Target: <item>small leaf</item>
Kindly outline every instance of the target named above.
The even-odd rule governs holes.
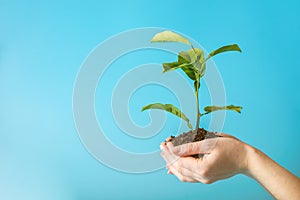
[[[180,35],[171,31],[164,31],[159,33],[158,33],[152,38],[151,42],[179,42],[189,45],[191,45],[189,41],[187,39]]]
[[[206,59],[207,60],[212,57],[220,53],[226,52],[229,51],[237,51],[242,52],[238,45],[236,44],[232,44],[234,45],[230,45],[224,46],[218,49],[211,52]]]
[[[179,68],[189,67],[192,70],[196,70],[192,68],[194,68],[193,65],[192,65],[189,63],[183,63],[183,64],[176,62],[172,62],[174,63],[163,63],[163,73],[170,71],[175,70]],[[178,64],[180,65],[177,65]]]
[[[190,62],[200,62],[200,63],[204,62],[204,54],[202,50],[198,48],[194,48],[187,51],[187,52],[190,58]]]
[[[161,64],[163,65],[163,72],[165,72],[173,70],[178,68],[178,66],[179,66],[183,63],[177,62],[173,62],[169,63],[165,63]]]
[[[189,56],[188,52],[181,51],[183,52],[179,52],[178,55],[178,62],[183,63],[190,63],[191,62],[190,55]]]
[[[186,121],[189,128],[192,129],[192,125],[191,125],[189,120],[184,113],[179,110],[178,108],[171,104],[165,104],[157,103],[153,103],[155,104],[150,104],[146,106],[145,105],[142,109],[142,111],[149,109],[160,109],[171,113],[179,117],[185,121]]]
[[[198,72],[201,78],[204,75],[206,66],[204,62],[205,62],[204,55],[204,54],[203,50],[196,48],[194,48],[195,52],[196,50],[197,56],[194,51],[188,51],[189,53],[190,54],[194,56],[191,56],[191,60],[195,62],[195,66],[198,70]]]
[[[192,48],[194,49],[191,49],[186,52],[179,52],[178,55],[178,61],[176,62],[167,63],[163,63],[163,73],[166,72],[180,68],[184,71],[187,76],[194,81],[199,79],[199,74],[201,78],[204,74],[205,70],[204,58],[204,54],[202,50],[197,48]]]
[[[196,70],[193,65],[189,65],[181,68],[190,79],[195,80],[196,80],[196,76],[195,74],[197,73]],[[178,55],[178,62],[181,63],[190,63],[191,61],[189,54],[186,52],[179,52]]]
[[[242,107],[240,106],[228,105],[230,106],[208,106],[203,109],[207,112],[202,115],[207,114],[208,114],[208,113],[220,110],[231,110],[236,112],[241,113],[241,111]]]
[[[197,71],[193,65],[189,63],[182,63],[182,64],[178,62],[175,62],[171,63],[163,63],[163,73],[178,69],[179,68],[181,68],[187,75],[190,79],[195,80],[196,78],[195,73],[197,73]]]
[[[194,65],[188,65],[180,68],[185,72],[185,74],[192,80],[196,80],[196,75],[194,75],[198,72],[196,72],[194,67],[192,66]]]
[[[181,69],[193,80],[199,79],[198,78],[198,76],[202,77],[203,76],[205,72],[204,55],[203,51],[201,49],[197,48],[192,48],[194,49],[191,49],[186,52],[179,52],[178,57],[178,62],[184,63],[188,63],[189,62],[193,67],[190,66],[189,68],[182,67]],[[194,70],[194,74],[192,74],[190,69],[192,69]]]

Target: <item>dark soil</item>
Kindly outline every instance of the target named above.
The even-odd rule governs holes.
[[[196,130],[183,133],[180,135],[176,137],[172,137],[172,139],[171,141],[174,146],[177,146],[183,144],[199,141],[210,138],[218,137],[215,133],[211,132],[208,131],[202,128],[199,128],[196,134]]]
[[[197,134],[196,131],[190,131],[182,134],[176,137],[172,136],[171,135],[172,139],[171,141],[174,146],[177,146],[183,144],[190,143],[203,140],[206,139],[218,137],[220,137],[213,132],[210,132],[202,128],[199,128],[197,132]],[[195,158],[199,158],[203,157],[204,154],[198,154],[194,155],[190,155]]]

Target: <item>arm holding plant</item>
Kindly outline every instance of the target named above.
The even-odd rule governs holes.
[[[171,142],[165,142],[161,143],[162,155],[167,163],[168,173],[173,174],[179,178],[182,182],[201,182],[207,184],[213,183],[213,182],[231,177],[237,174],[244,174],[254,179],[262,185],[274,198],[282,200],[295,200],[300,199],[300,179],[278,164],[261,151],[245,143],[230,135],[224,134],[219,134],[221,137],[185,144],[174,147]],[[203,154],[203,157],[197,158],[190,157],[195,154]],[[211,143],[215,144],[212,149]]]

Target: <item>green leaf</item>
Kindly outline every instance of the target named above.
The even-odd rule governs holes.
[[[181,68],[190,79],[195,80],[196,80],[196,77],[197,71],[193,65],[191,64],[187,66],[185,66]],[[191,63],[191,60],[189,54],[186,52],[179,52],[178,55],[178,62],[181,63]]]
[[[171,104],[165,104],[157,103],[153,103],[155,104],[150,104],[146,106],[145,105],[142,109],[142,111],[149,109],[158,109],[166,111],[171,113],[179,117],[185,121],[186,121],[189,128],[192,129],[192,125],[191,125],[189,120],[184,113],[180,111],[177,107]]]
[[[187,62],[191,63],[198,62],[203,63],[204,61],[204,54],[202,50],[198,48],[193,48],[191,49],[186,52],[183,51],[178,53],[178,62],[185,63],[189,63]]]
[[[202,50],[198,48],[194,48],[187,51],[187,52],[190,58],[190,62],[198,62],[203,63],[204,61],[204,54]]]
[[[201,49],[197,48],[192,48],[194,49],[191,49],[186,52],[179,52],[178,59],[179,63],[181,60],[181,62],[185,60],[186,61],[190,62],[195,68],[197,71],[196,77],[198,75],[200,75],[201,78],[203,76],[205,72],[205,68],[206,66],[204,63],[204,53]],[[197,79],[192,79],[195,80]]]
[[[198,74],[197,73],[193,65],[188,65],[180,68],[185,72],[185,74],[192,80],[196,80],[196,75],[194,74]]]
[[[174,70],[180,68],[191,65],[188,63],[183,63],[183,64],[176,62],[172,62],[174,63],[163,63],[163,73]]]
[[[158,33],[152,38],[151,42],[180,42],[188,45],[192,45],[191,44],[187,39],[180,35],[171,31],[164,31],[159,33]]]
[[[205,59],[204,58],[204,53],[201,49],[197,48],[194,48],[194,50],[192,49],[189,50],[188,53],[190,55],[191,61],[195,64],[193,64],[197,70],[199,75],[200,75],[201,78],[204,75],[206,66],[204,63]]]
[[[238,45],[236,44],[232,44],[234,45],[230,45],[224,46],[218,49],[211,52],[206,59],[207,60],[212,57],[220,53],[226,52],[229,51],[237,51],[242,52]]]
[[[193,48],[195,49],[191,49],[186,52],[179,52],[178,55],[178,61],[176,62],[167,63],[163,63],[163,73],[166,72],[180,68],[184,71],[187,76],[194,81],[199,79],[199,74],[201,78],[204,74],[205,70],[204,58],[204,54],[202,50],[197,48]]]
[[[170,63],[165,63],[161,64],[163,65],[163,73],[178,69],[179,68],[181,68],[187,75],[187,76],[193,80],[195,80],[195,72],[196,70],[193,65],[192,65],[188,63],[172,62]]]
[[[231,110],[236,112],[241,113],[241,111],[242,107],[240,106],[228,105],[230,106],[208,106],[203,109],[207,112],[202,115],[207,114],[215,111],[222,110]]]
[[[197,73],[196,69],[195,68],[192,64],[188,63],[182,63],[182,64],[178,62],[173,62],[171,63],[163,63],[163,73],[178,69],[179,68],[181,68],[187,75],[190,79],[195,80],[196,78],[195,73]]]
[[[190,63],[191,62],[190,55],[189,56],[188,52],[181,51],[183,52],[179,52],[178,55],[178,62],[183,63]]]
[[[163,65],[163,73],[166,72],[177,69],[182,63],[178,62],[172,62],[170,63],[165,63],[161,64]]]
[[[206,67],[204,63],[204,54],[202,50],[198,48],[193,48],[185,52],[179,52],[178,55],[178,62],[183,63],[189,63],[194,67],[189,66],[187,69],[187,67],[183,67],[181,68],[192,80],[196,80],[198,76],[202,77],[204,75],[205,71],[205,67]],[[192,70],[190,69],[193,69],[193,73],[191,72]]]

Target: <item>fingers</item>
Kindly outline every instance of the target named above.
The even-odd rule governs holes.
[[[161,145],[162,152],[162,156],[167,163],[168,174],[174,174],[177,178],[183,182],[201,182],[207,184],[209,184],[221,179],[227,178],[233,175],[233,171],[240,168],[240,164],[235,164],[241,162],[235,161],[239,157],[235,156],[233,157],[230,155],[235,155],[235,153],[239,153],[239,144],[240,144],[239,140],[232,136],[227,134],[218,133],[219,137],[212,138],[201,141],[175,146],[170,142],[163,142]],[[197,154],[204,154],[204,156],[197,159],[191,156]]]
[[[170,169],[177,178],[182,182],[196,182],[197,180],[193,178],[193,173],[188,170],[184,168],[176,168],[176,167],[172,165],[171,164]]]
[[[161,151],[162,149],[161,156],[163,157],[167,164],[167,167],[178,160],[179,158],[180,157],[170,152],[166,144],[167,143],[162,143],[161,146]]]
[[[164,145],[162,151],[161,156],[163,157],[167,164],[167,168],[169,168],[170,165],[176,166],[174,167],[179,168],[183,167],[192,170],[194,170],[194,167],[196,167],[198,163],[203,159],[199,158],[195,161],[196,159],[192,157],[181,157],[175,154],[171,151],[170,151],[168,147],[168,142],[167,145]],[[196,166],[195,164],[196,161]]]
[[[163,150],[166,146],[166,142],[162,142],[160,145],[160,149]]]
[[[185,144],[177,146],[174,147],[172,143],[170,142],[167,143],[168,149],[178,156],[189,156],[197,154],[206,154],[210,153],[216,144],[219,138],[211,138],[213,139],[208,139],[196,142],[190,143]]]
[[[168,150],[167,146],[163,146],[162,152],[161,154],[162,156],[165,160],[167,164],[168,174],[172,174],[176,176],[180,181],[185,182],[196,182],[196,179],[194,179],[193,173],[189,170],[183,167],[182,163],[186,163],[186,161],[181,161],[178,159],[188,159],[186,158],[181,158],[178,156],[177,156]],[[189,164],[193,165],[192,163]],[[191,157],[190,159],[192,159]]]
[[[168,174],[172,174],[176,176],[180,181],[185,182],[197,182],[201,181],[200,176],[195,173],[197,168],[196,167],[200,159],[195,160],[197,159],[190,157],[180,157],[172,153],[164,142],[161,146],[162,148],[162,152],[161,154],[167,164]]]
[[[206,173],[207,168],[204,162],[200,159],[196,159],[192,157],[180,157],[174,162],[167,161],[168,163],[167,170],[168,168],[168,174],[172,174],[176,176],[180,181],[185,182],[199,182],[207,184],[214,182],[209,178],[207,176],[207,171]],[[172,155],[172,152],[166,150],[164,156],[165,160],[169,158],[167,157]]]

